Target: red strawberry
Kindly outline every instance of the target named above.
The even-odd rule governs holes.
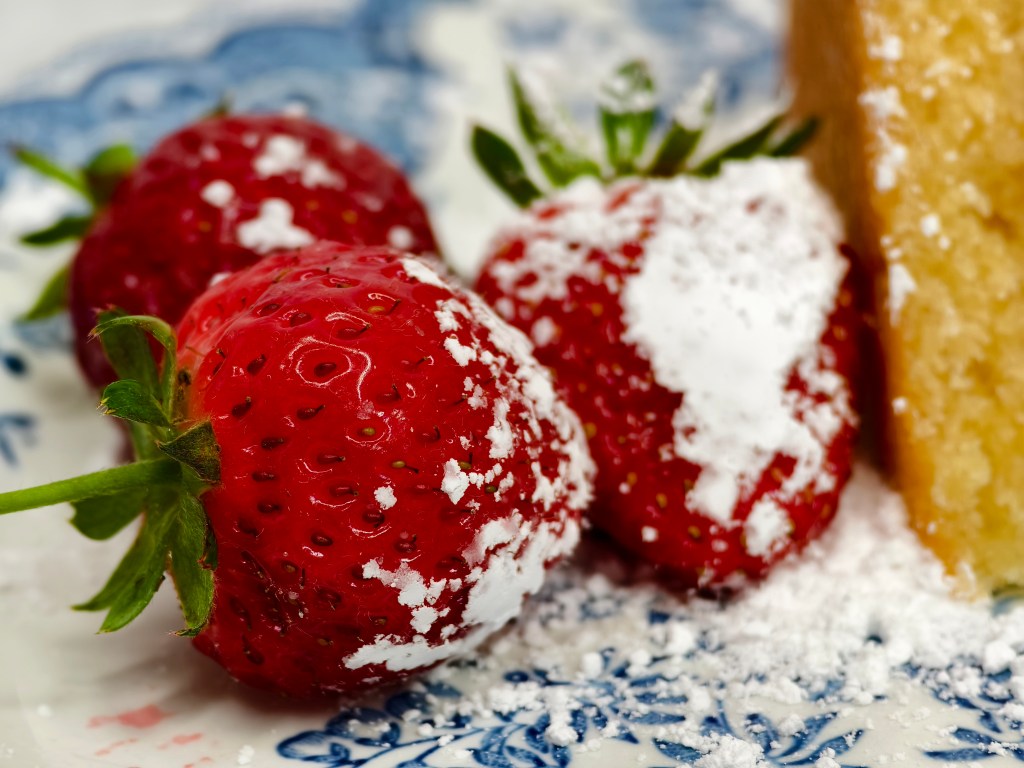
[[[99,309],[114,305],[131,313],[151,314],[174,324],[215,275],[251,264],[273,250],[300,247],[324,238],[362,245],[391,245],[417,254],[437,251],[425,210],[399,169],[371,147],[304,118],[275,115],[214,117],[191,125],[163,139],[113,193],[108,205],[102,208],[82,242],[69,274],[68,298],[75,330],[77,355],[88,380],[103,385],[113,377],[99,344],[88,342]]]
[[[851,467],[856,418],[851,406],[858,318],[852,304],[849,261],[839,248],[840,221],[801,160],[768,158],[726,163],[756,154],[784,155],[808,135],[806,125],[779,143],[770,143],[778,121],[700,162],[686,165],[703,129],[679,114],[645,173],[668,178],[648,178],[636,167],[653,117],[652,82],[642,64],[624,66],[605,93],[604,124],[612,142],[611,177],[599,177],[599,165],[552,143],[550,137],[566,134],[545,126],[517,80],[513,79],[520,119],[553,183],[570,186],[541,201],[509,145],[478,128],[474,145],[488,172],[528,209],[497,238],[476,287],[506,319],[532,335],[538,359],[555,371],[557,388],[584,421],[599,473],[593,521],[625,547],[685,583],[698,586],[729,585],[763,574],[770,566],[821,532],[830,521]]]
[[[138,442],[143,463],[107,472],[180,471],[180,463],[152,458],[169,453],[187,465],[184,482],[156,487],[168,497],[149,498],[141,543],[170,525],[170,543],[150,558],[159,576],[169,549],[171,568],[196,645],[243,682],[296,696],[345,691],[400,678],[472,648],[518,613],[525,595],[538,590],[547,567],[572,549],[577,540],[579,512],[589,498],[590,463],[579,420],[557,399],[547,375],[530,355],[528,340],[497,318],[477,297],[452,287],[425,263],[387,248],[362,248],[326,243],[269,258],[212,286],[188,309],[178,332],[177,396],[162,395],[163,405],[178,403],[171,434],[153,417],[150,437]],[[123,622],[127,607],[141,607],[129,583],[113,598],[102,593],[85,607],[110,609],[105,629]],[[209,618],[209,592],[199,588],[203,509],[216,547]],[[108,386],[104,403],[113,414],[143,422],[138,397],[126,401],[124,381]],[[111,335],[133,321],[153,328],[153,321],[124,318],[102,322],[98,331],[115,358],[124,341]],[[197,522],[193,490],[204,488],[195,473],[207,479]]]

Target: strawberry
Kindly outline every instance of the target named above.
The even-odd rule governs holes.
[[[97,330],[119,373],[135,377],[110,384],[103,393],[106,410],[131,422],[141,461],[85,479],[65,481],[43,498],[28,490],[0,496],[0,511],[77,498],[75,523],[91,536],[108,535],[144,507],[145,519],[136,543],[103,591],[82,607],[109,610],[102,629],[116,629],[142,610],[169,564],[194,644],[243,682],[297,697],[358,690],[408,675],[475,646],[519,612],[524,596],[539,589],[546,568],[571,550],[578,539],[580,511],[589,499],[591,465],[580,423],[556,397],[548,376],[530,355],[528,342],[473,295],[455,288],[425,262],[390,249],[324,243],[268,258],[211,286],[187,309],[176,338],[160,320],[105,313]],[[141,366],[132,351],[148,351],[140,328],[152,332],[164,346],[165,371],[158,382],[152,360]]]
[[[504,317],[533,337],[537,358],[554,371],[558,390],[583,419],[598,472],[592,521],[626,548],[684,586],[724,587],[763,575],[769,567],[819,534],[832,518],[851,467],[857,420],[851,406],[859,320],[838,218],[803,161],[786,157],[810,136],[811,124],[775,140],[779,118],[723,149],[692,160],[712,110],[713,93],[707,86],[695,97],[696,105],[675,114],[660,148],[645,162],[642,151],[655,117],[652,79],[642,63],[629,63],[604,88],[602,118],[610,153],[606,167],[563,142],[572,131],[554,124],[558,111],[534,104],[536,98],[514,73],[511,81],[521,127],[556,192],[544,198],[510,144],[483,128],[474,130],[474,150],[488,174],[526,210],[495,239],[475,287]]]
[[[102,153],[80,174],[60,170],[24,152],[21,157],[42,171],[75,185],[98,207],[95,219],[72,217],[46,231],[28,236],[30,241],[49,242],[86,231],[69,273],[50,285],[42,301],[28,316],[42,317],[60,307],[66,296],[75,330],[77,357],[88,380],[102,386],[113,377],[99,344],[89,341],[97,310],[114,305],[130,313],[152,314],[174,324],[214,276],[251,264],[273,250],[300,247],[324,238],[364,245],[392,245],[418,254],[437,251],[425,210],[400,171],[373,148],[304,118],[275,115],[247,115],[205,118],[163,139],[133,170],[125,147]]]

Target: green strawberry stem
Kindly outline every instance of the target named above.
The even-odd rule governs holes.
[[[172,458],[161,458],[142,461],[127,465],[98,471],[84,475],[39,486],[0,494],[0,515],[63,503],[116,495],[155,484],[181,483],[181,464]]]
[[[554,188],[564,188],[582,176],[594,176],[606,182],[625,177],[665,178],[680,175],[707,177],[718,175],[724,163],[758,157],[782,157],[796,155],[813,136],[817,123],[813,118],[784,131],[785,114],[776,115],[748,135],[716,150],[700,152],[701,144],[715,109],[715,93],[706,80],[696,92],[697,121],[685,111],[672,117],[656,149],[648,152],[648,139],[658,119],[654,82],[646,63],[635,59],[617,68],[600,88],[599,122],[605,145],[605,157],[601,163],[573,144],[574,129],[562,109],[549,105],[537,89],[530,89],[513,70],[508,76],[519,127],[536,165]],[[484,127],[473,126],[471,142],[472,153],[488,178],[518,206],[525,208],[544,196],[541,187],[532,180],[525,164],[511,143]]]
[[[83,168],[66,168],[42,154],[27,147],[15,145],[10,150],[18,161],[45,177],[60,183],[80,196],[88,207],[88,212],[67,215],[41,229],[22,235],[21,243],[35,247],[46,247],[84,238],[98,212],[108,204],[116,189],[136,166],[136,155],[130,146],[118,143],[95,154]],[[63,264],[50,278],[32,306],[17,319],[22,322],[32,322],[48,318],[64,310],[67,304],[69,264]]]
[[[27,489],[0,494],[0,515],[69,501],[75,509],[70,524],[93,540],[109,539],[141,516],[136,538],[104,586],[89,600],[74,607],[79,610],[106,611],[100,632],[114,631],[128,624],[148,605],[168,572],[174,580],[186,625],[178,634],[195,635],[206,625],[213,600],[213,568],[216,562],[216,547],[199,496],[220,481],[219,449],[210,421],[192,422],[181,413],[182,391],[189,377],[178,377],[176,357],[177,342],[173,329],[164,321],[149,316],[130,316],[118,310],[101,311],[95,333],[119,378],[105,389],[100,404],[105,413],[128,422],[137,462]],[[163,367],[157,365],[149,342],[150,336],[162,346]]]

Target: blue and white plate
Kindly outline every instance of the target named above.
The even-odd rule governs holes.
[[[786,643],[752,620],[745,636],[731,620],[748,621],[758,600],[736,607],[674,597],[642,582],[630,582],[609,554],[595,550],[557,571],[523,618],[475,656],[448,665],[420,681],[355,701],[294,705],[244,690],[168,630],[176,628],[176,604],[168,587],[140,620],[114,636],[96,636],[97,616],[67,609],[93,591],[126,542],[86,543],[65,522],[67,510],[46,510],[0,520],[0,766],[195,768],[236,765],[407,768],[655,767],[744,768],[755,766],[1012,765],[1024,761],[1023,713],[1013,675],[1020,647],[990,642],[984,654],[921,662],[901,655],[897,640],[867,633],[852,665],[821,673],[808,647],[806,669],[794,668],[793,641],[802,628],[789,626]],[[341,10],[219,20],[215,30],[198,18],[142,51],[137,43],[79,52],[0,100],[0,147],[18,140],[74,164],[114,140],[145,146],[228,98],[238,111],[303,107],[316,117],[380,146],[407,167],[432,209],[444,248],[457,269],[471,274],[490,232],[511,211],[471,164],[465,145],[471,119],[512,132],[503,68],[510,60],[540,69],[585,117],[587,100],[600,76],[627,57],[642,55],[652,63],[668,102],[708,67],[721,73],[724,110],[736,114],[771,101],[778,91],[781,9],[778,0],[482,0],[352,0]],[[116,458],[119,438],[74,370],[65,320],[29,327],[12,322],[68,251],[28,252],[16,238],[75,205],[68,195],[16,167],[0,152],[0,491],[105,467]],[[785,680],[750,664],[749,654],[763,654],[767,670],[774,654],[788,655]],[[879,481],[862,467],[855,482],[869,495]],[[841,577],[836,578],[836,613],[847,610]]]

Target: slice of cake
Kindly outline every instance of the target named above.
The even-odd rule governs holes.
[[[887,394],[883,428],[895,480],[905,497],[916,529],[952,569],[984,588],[1024,582],[1024,4],[1019,0],[793,0],[790,52],[798,111],[822,117],[822,129],[811,150],[818,174],[846,214],[851,244],[864,258],[873,278]]]

